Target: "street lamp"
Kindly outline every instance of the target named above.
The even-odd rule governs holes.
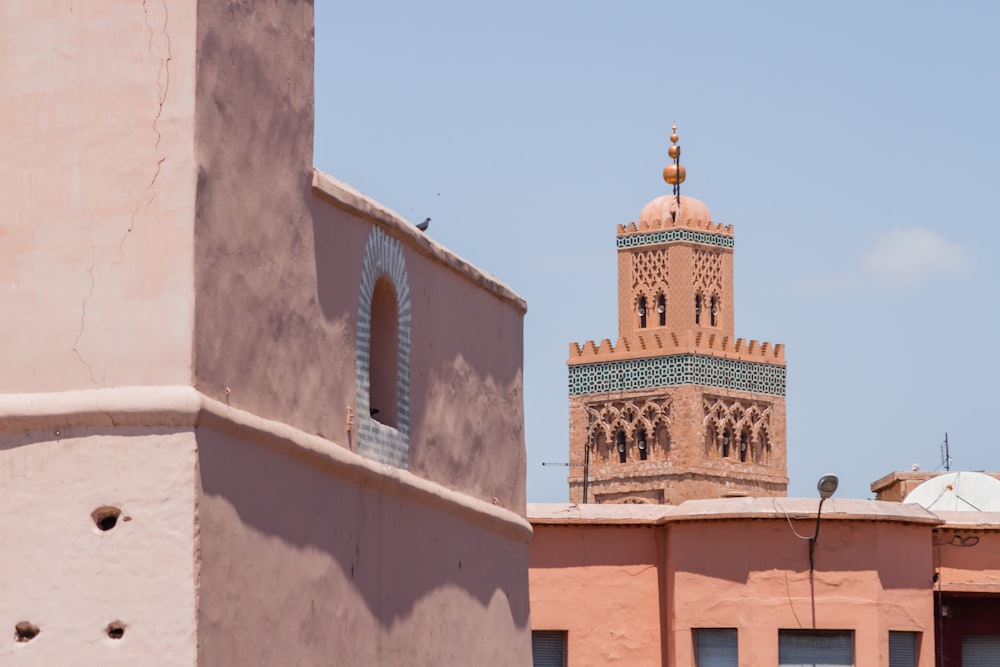
[[[817,484],[817,489],[820,496],[820,500],[818,509],[814,534],[809,540],[809,559],[810,573],[814,568],[814,552],[819,533],[822,507],[824,501],[832,496],[837,489],[839,481],[838,477],[834,474],[826,474],[820,478]]]

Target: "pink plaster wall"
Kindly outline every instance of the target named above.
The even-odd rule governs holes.
[[[7,213],[0,228],[0,294],[6,325],[0,325],[0,391],[47,391],[100,386],[185,383],[190,381],[193,314],[192,252],[196,175],[194,158],[195,28],[194,3],[187,0],[74,4],[50,0],[0,3],[0,156],[0,198]]]
[[[350,482],[319,463],[279,452],[260,444],[201,427],[198,434],[201,478],[201,576],[199,665],[329,664],[394,666],[435,665],[529,665],[531,660],[528,632],[527,545],[474,522],[444,514],[380,488]]]
[[[567,630],[567,657],[569,667],[616,665],[660,665],[662,652],[661,641],[660,573],[657,540],[660,529],[648,526],[556,526],[536,524],[530,551],[529,585],[531,594],[532,628],[536,630]]]
[[[411,250],[406,251],[413,304],[411,383],[411,431],[410,470],[414,473],[524,515],[526,499],[522,364],[523,360],[523,312],[490,294],[469,280],[458,278],[454,271]]]
[[[8,511],[0,534],[31,535],[0,557],[0,630],[27,619],[43,629],[32,642],[0,644],[18,664],[216,664],[452,664],[525,665],[530,662],[526,528],[513,513],[524,514],[522,354],[523,301],[391,215],[374,216],[313,188],[313,2],[236,2],[177,0],[76,5],[42,0],[0,5],[0,154],[0,198],[17,217],[0,229],[0,293],[10,327],[0,327],[0,413],[14,421],[1,421],[0,497],[40,509],[41,528]],[[359,450],[347,416],[357,409],[355,363],[361,269],[366,239],[374,223],[403,243],[412,302],[410,473],[372,468],[339,449]],[[207,401],[218,422],[270,418],[266,428],[296,432],[297,444],[280,451],[199,425]],[[136,515],[95,546],[79,511],[121,490]],[[52,425],[59,443],[16,435],[21,420]],[[129,629],[121,641],[110,641],[102,631],[115,610]],[[351,462],[333,467],[305,451],[312,447],[335,449]],[[103,402],[134,397],[126,423]],[[66,433],[90,427],[80,452]],[[140,429],[145,419],[161,419],[173,429]],[[43,407],[65,407],[46,418]]]
[[[920,650],[920,664],[933,664],[933,601],[930,582],[933,573],[928,526],[867,521],[825,521],[815,553],[815,572],[809,576],[807,542],[796,537],[785,520],[682,522],[670,525],[667,543],[668,588],[671,592],[669,652],[668,666],[693,666],[693,627],[737,627],[741,665],[772,665],[777,663],[777,630],[810,628],[854,630],[856,667],[886,666],[889,629],[924,632]],[[801,535],[812,535],[814,523],[796,520],[794,528]]]
[[[940,521],[921,507],[847,499],[827,502],[811,574],[809,568],[808,540],[795,536],[813,536],[816,500],[784,498],[778,506],[769,499],[746,498],[693,501],[678,506],[532,505],[528,507],[535,532],[529,560],[533,629],[568,630],[569,665],[613,663],[694,667],[694,630],[698,628],[737,628],[740,665],[761,666],[777,665],[780,629],[839,629],[854,631],[857,667],[885,667],[888,663],[888,631],[920,632],[919,665],[934,665],[934,599],[932,535]],[[943,573],[955,577],[963,566],[970,576],[978,567],[988,581],[997,558],[989,558],[992,532],[979,525],[984,550],[964,547],[964,563],[953,553]]]
[[[348,409],[357,413],[355,367],[359,288],[365,244],[374,220],[318,194],[312,189],[313,63],[312,3],[299,0],[277,4],[256,3],[252,12],[239,9],[244,5],[201,2],[198,11],[197,148],[198,172],[196,250],[195,383],[202,392],[253,413],[284,422],[356,450],[353,433],[348,432]],[[432,256],[425,246],[386,224],[387,233],[402,240],[412,303],[410,390],[410,470],[420,476],[524,514],[525,474],[522,384],[523,310]],[[358,103],[347,89],[344,98]]]
[[[173,665],[189,667],[196,662],[196,445],[192,429],[118,427],[96,430],[64,426],[60,429],[0,436],[0,664],[13,666],[94,665]],[[90,514],[101,506],[115,506],[123,512],[116,526],[105,533],[98,530]],[[41,632],[29,642],[15,642],[13,628],[23,620],[34,624]],[[125,635],[114,641],[104,631],[115,620],[125,624]]]
[[[988,530],[958,523],[944,525],[933,533],[934,560],[939,572],[939,581],[937,586],[944,590],[975,593],[983,592],[1000,593],[1000,536],[994,527]],[[956,513],[947,513],[952,516]]]

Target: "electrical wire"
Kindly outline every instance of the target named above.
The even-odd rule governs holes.
[[[807,540],[812,540],[813,538],[809,536],[804,536],[799,534],[795,529],[792,523],[788,512],[778,505],[776,500],[772,497],[771,501],[774,508],[784,514],[786,519],[793,534],[800,539]]]

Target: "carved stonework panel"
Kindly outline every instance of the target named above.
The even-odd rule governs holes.
[[[769,403],[711,396],[706,395],[703,400],[705,444],[705,458],[720,458],[766,465],[770,463],[771,451],[770,435],[772,410]]]
[[[700,249],[693,249],[693,282],[696,293],[700,293],[706,297],[715,296],[721,296],[723,289],[723,273],[722,256],[720,252]]]
[[[623,443],[629,450],[638,450],[640,456],[662,459],[670,452],[670,397],[613,400],[586,405],[589,428],[589,441],[598,462],[619,460],[617,447]]]
[[[665,294],[668,286],[667,248],[659,248],[632,254],[632,285],[633,291],[640,291],[646,294],[650,299],[659,294]]]

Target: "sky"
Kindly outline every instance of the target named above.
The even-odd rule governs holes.
[[[948,433],[952,470],[1000,470],[1000,361],[996,341],[1000,323],[997,211],[1000,99],[1000,2],[589,2],[397,2],[316,0],[316,165],[416,223],[430,216],[432,238],[502,280],[525,298],[524,377],[528,501],[566,502],[566,468],[540,464],[568,459],[568,343],[617,337],[616,225],[634,221],[647,201],[670,191],[662,179],[672,123],[677,125],[687,177],[681,193],[705,201],[715,222],[735,225],[735,335],[786,345],[789,496],[816,496],[816,480],[827,471],[840,475],[839,497],[870,498],[870,483],[894,470],[942,468],[941,442]]]

